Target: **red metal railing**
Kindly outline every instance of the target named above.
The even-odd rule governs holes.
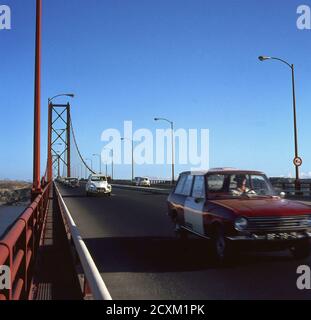
[[[13,300],[28,299],[30,293],[34,264],[41,238],[45,219],[48,208],[50,185],[49,183],[44,189],[42,194],[37,197],[31,205],[27,208],[0,242],[0,265],[4,265],[10,267],[10,289],[0,290],[0,300]]]

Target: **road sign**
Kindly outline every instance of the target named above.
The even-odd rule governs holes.
[[[300,166],[302,165],[302,159],[300,157],[296,157],[293,161],[294,165],[299,167]]]

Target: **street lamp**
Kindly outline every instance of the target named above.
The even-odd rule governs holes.
[[[114,172],[114,151],[113,149],[105,148],[103,149],[111,151],[112,155],[112,161],[111,166],[112,164],[111,171],[111,180],[113,180]],[[106,177],[107,175],[107,162],[106,164]]]
[[[98,156],[99,160],[99,172],[101,175],[102,170],[101,163],[101,155],[99,154],[93,154],[93,156]]]
[[[125,141],[126,140],[131,141],[132,145],[132,182],[134,179],[134,143],[133,139],[130,139],[122,137],[121,140],[121,141]]]
[[[71,93],[64,93],[56,95],[51,98],[48,98],[48,101],[50,105],[50,102],[54,99],[58,97],[64,96],[74,98],[75,95]]]
[[[291,69],[292,79],[292,86],[293,106],[294,130],[295,155],[295,157],[294,162],[296,174],[295,183],[295,190],[298,191],[300,190],[299,169],[299,165],[300,167],[302,163],[302,159],[299,157],[298,152],[298,135],[297,131],[296,114],[296,105],[295,84],[294,63],[293,65],[284,60],[279,58],[267,56],[260,56],[257,58],[261,61],[272,60],[277,60],[285,64]]]
[[[171,179],[173,185],[175,180],[174,175],[174,122],[169,120],[165,118],[154,118],[154,121],[164,121],[169,123],[171,127],[171,137],[172,153],[172,177]]]

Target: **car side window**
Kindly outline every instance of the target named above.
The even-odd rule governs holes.
[[[186,178],[181,194],[185,196],[190,196],[191,192],[192,184],[193,180],[193,176],[191,175],[187,175]]]
[[[208,192],[220,192],[222,191],[224,187],[225,177],[224,175],[216,174],[211,174],[213,175],[209,175],[207,180],[208,188]]]
[[[193,187],[192,196],[194,198],[198,198],[202,199],[205,198],[205,185],[204,176],[195,176],[195,179]]]
[[[185,182],[187,177],[186,175],[181,175],[179,179],[177,185],[175,189],[175,194],[180,194],[181,196],[182,192],[184,185]]]

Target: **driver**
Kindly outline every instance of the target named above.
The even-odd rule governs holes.
[[[247,187],[247,179],[246,175],[242,174],[238,175],[237,174],[234,180],[235,180],[237,184],[236,189],[233,189],[232,192],[235,195],[241,195],[247,193],[255,193],[253,190]]]

